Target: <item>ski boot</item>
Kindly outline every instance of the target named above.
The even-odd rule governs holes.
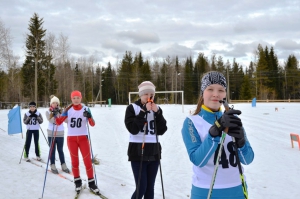
[[[76,178],[74,178],[75,187],[75,191],[78,193],[81,191],[82,187],[82,181],[80,177]]]
[[[88,183],[90,191],[96,195],[99,195],[100,193],[100,191],[95,183],[95,182],[94,178],[90,179],[89,178]]]

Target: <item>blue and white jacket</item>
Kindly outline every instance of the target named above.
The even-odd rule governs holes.
[[[214,164],[214,160],[217,156],[220,137],[213,137],[209,134],[209,130],[215,120],[221,117],[223,113],[221,111],[213,112],[203,105],[202,105],[201,110],[198,115],[192,115],[185,119],[182,130],[182,135],[190,160],[193,164],[192,197],[194,199],[201,199],[207,197],[210,186],[215,165]],[[237,166],[235,152],[234,152],[232,139],[230,136],[226,136],[215,182],[211,198],[214,199],[218,198],[227,199],[235,199],[244,198],[239,171]],[[253,161],[254,153],[250,144],[246,136],[246,132],[245,131],[246,142],[243,147],[238,149],[238,152],[241,163],[245,165],[249,164]]]

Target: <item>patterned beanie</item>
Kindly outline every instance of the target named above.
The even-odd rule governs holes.
[[[81,99],[82,97],[81,92],[77,90],[76,90],[72,92],[71,95],[71,99],[76,96],[80,97]]]
[[[226,89],[227,87],[226,79],[222,73],[216,71],[213,71],[206,73],[203,77],[201,81],[201,94],[203,94],[204,90],[210,85],[214,84],[218,84],[222,86]]]
[[[59,100],[56,96],[52,95],[50,97],[51,101],[50,99],[50,106],[53,102],[54,104],[56,102],[59,106],[60,102]]]
[[[139,95],[140,97],[143,96],[143,95],[148,93],[155,94],[155,87],[153,83],[149,81],[145,81],[141,83],[138,87],[139,91]]]

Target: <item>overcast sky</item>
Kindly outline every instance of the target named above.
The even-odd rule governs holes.
[[[243,66],[248,66],[249,62],[254,60],[254,53],[259,43],[265,46],[273,46],[281,62],[285,61],[289,55],[293,54],[300,60],[300,0],[250,0],[246,1],[238,0],[153,0],[149,1],[143,0],[47,0],[0,0],[0,18],[12,33],[14,54],[21,56],[21,63],[24,59],[24,45],[30,19],[35,11],[44,21],[43,28],[57,36],[61,33],[69,38],[71,56],[78,57],[87,57],[94,54],[98,62],[103,63],[110,61],[114,65],[116,57],[122,58],[126,50],[135,53],[141,51],[145,58],[161,57],[165,59],[168,55],[172,57],[178,55],[180,59],[190,56],[196,59],[198,52],[204,52],[209,58],[214,52],[217,56],[222,55],[225,62],[228,58],[231,63],[234,56]]]

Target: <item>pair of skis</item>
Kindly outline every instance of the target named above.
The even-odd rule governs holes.
[[[47,164],[41,160],[41,161],[34,158],[31,159],[33,160],[28,159],[30,160],[25,162],[28,162],[36,166],[44,168],[43,165],[44,164]],[[75,181],[71,178],[67,177],[66,176],[59,173],[58,174],[54,174],[51,170],[52,169],[47,169],[47,171],[53,173],[53,174],[58,176],[59,177],[67,180],[71,182]],[[40,164],[41,162],[42,164]]]

